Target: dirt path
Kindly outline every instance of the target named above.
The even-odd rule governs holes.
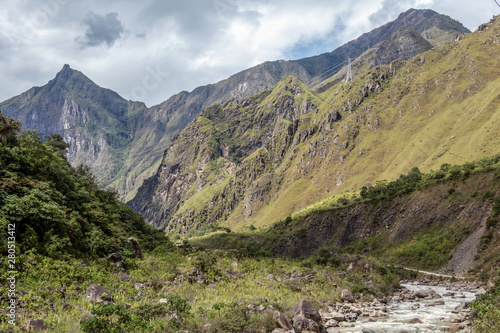
[[[440,277],[448,278],[465,279],[465,277],[461,276],[449,275],[438,273],[420,270],[400,266],[400,267],[405,269],[411,271],[427,275],[435,276]]]

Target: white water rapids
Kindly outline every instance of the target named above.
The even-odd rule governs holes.
[[[392,301],[390,304],[391,310],[389,311],[387,319],[379,319],[375,322],[370,322],[369,318],[365,317],[360,317],[353,328],[338,328],[340,332],[362,332],[365,328],[365,332],[386,333],[396,333],[405,332],[412,333],[443,332],[450,328],[452,324],[449,319],[456,314],[456,308],[465,302],[469,302],[475,299],[476,295],[471,292],[462,290],[452,289],[442,286],[437,286],[421,285],[414,283],[400,285],[414,293],[419,290],[432,289],[436,291],[442,298],[429,300],[423,299],[416,300]],[[423,323],[409,324],[407,322],[417,317]],[[437,300],[444,301],[444,305],[429,305],[435,303]],[[451,292],[455,292],[456,296],[443,296]],[[412,308],[418,303],[420,307],[416,309]]]

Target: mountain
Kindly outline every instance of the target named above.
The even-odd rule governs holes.
[[[124,204],[118,201],[113,193],[99,190],[87,168],[74,168],[69,165],[63,153],[67,145],[58,134],[43,140],[37,132],[26,132],[15,136],[21,128],[20,124],[0,113],[3,140],[0,144],[0,217],[2,232],[6,235],[15,235],[15,246],[22,253],[32,252],[58,259],[103,257],[117,251],[130,251],[128,237],[136,237],[144,249],[151,249],[169,244],[163,233],[145,224],[142,217]],[[5,253],[13,246],[4,241],[0,245],[0,252]]]
[[[72,165],[76,166],[82,164],[89,165],[101,184],[106,187],[116,178],[122,168],[134,137],[134,117],[147,108],[143,103],[127,101],[111,90],[102,88],[98,86],[80,72],[72,69],[65,64],[61,71],[46,85],[42,87],[35,87],[22,94],[1,103],[0,107],[5,114],[19,120],[25,128],[38,130],[42,135],[48,135],[54,133],[61,134],[70,147],[67,156]]]
[[[215,223],[237,229],[252,225],[260,226],[274,222],[317,201],[338,193],[354,191],[384,179],[394,179],[416,166],[424,171],[439,169],[442,164],[463,163],[498,153],[500,148],[498,103],[500,86],[498,48],[500,22],[496,19],[472,34],[452,43],[447,43],[405,61],[396,60],[387,65],[360,68],[358,75],[351,82],[339,81],[320,93],[314,92],[294,78],[287,77],[272,89],[250,99],[234,100],[208,108],[182,132],[167,151],[157,174],[146,182],[130,205],[145,216],[146,223],[183,233]]]
[[[60,133],[70,144],[68,159],[72,165],[84,163],[89,165],[103,187],[115,189],[122,200],[127,201],[133,198],[144,180],[154,175],[158,169],[164,152],[174,137],[204,109],[214,104],[224,102],[232,98],[247,98],[272,87],[285,77],[292,75],[311,86],[339,72],[347,63],[348,58],[355,59],[378,44],[387,40],[405,26],[414,31],[412,39],[421,36],[432,44],[436,44],[455,39],[457,35],[469,32],[460,23],[433,11],[411,9],[401,15],[394,21],[363,35],[331,52],[317,56],[293,61],[279,61],[267,62],[236,74],[220,82],[196,88],[191,92],[181,92],[160,104],[147,109],[143,103],[126,101],[112,91],[98,87],[81,73],[65,65],[56,78],[43,87],[35,87],[20,95],[0,103],[0,107],[4,113],[21,121],[25,128],[35,128],[43,134]],[[388,56],[379,58],[379,63],[393,60],[394,56],[406,58],[410,54],[403,47],[398,52],[388,52]]]

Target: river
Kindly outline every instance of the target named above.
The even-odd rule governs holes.
[[[401,284],[401,286],[407,289],[409,293],[413,295],[419,291],[430,289],[434,290],[439,296],[432,299],[417,298],[413,299],[406,298],[401,301],[396,297],[383,307],[387,310],[387,318],[383,319],[364,316],[360,316],[355,323],[355,327],[343,328],[335,328],[339,332],[353,332],[398,333],[402,332],[413,333],[440,332],[447,331],[453,324],[450,319],[459,315],[457,309],[465,303],[471,302],[477,295],[464,284],[442,285],[433,286],[413,282]],[[418,323],[407,323],[412,320]],[[329,332],[336,332],[333,329]]]

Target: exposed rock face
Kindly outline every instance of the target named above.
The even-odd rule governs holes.
[[[276,222],[314,202],[335,194],[371,185],[384,174],[393,177],[406,172],[414,166],[422,166],[422,171],[436,170],[444,163],[464,163],[478,150],[464,151],[464,146],[484,147],[486,142],[480,140],[481,126],[466,126],[473,115],[466,112],[457,117],[457,108],[448,102],[452,94],[460,97],[460,103],[476,105],[478,100],[487,105],[475,122],[485,125],[494,114],[498,101],[484,87],[499,76],[496,55],[500,38],[495,29],[488,29],[490,35],[473,33],[459,42],[441,47],[406,61],[397,61],[370,69],[350,82],[339,84],[320,96],[292,77],[283,80],[274,88],[247,100],[234,100],[208,108],[182,132],[167,151],[157,175],[149,180],[130,204],[135,210],[143,213],[150,224],[183,233],[218,221],[241,227],[256,221]],[[394,230],[394,239],[402,238],[414,226],[431,225],[446,209],[415,200],[414,202],[381,202],[375,208],[370,204],[363,203],[331,214],[319,212],[308,219],[303,234],[275,243],[275,252],[294,256],[307,254],[335,235],[344,246],[355,237],[365,238],[382,229]],[[464,129],[458,136],[444,132],[439,124],[444,118],[452,119],[453,127]],[[459,210],[443,215],[442,220],[458,218]],[[410,211],[395,215],[399,207],[412,207]],[[468,46],[478,51],[471,57],[467,50]],[[415,224],[416,215],[425,217]],[[424,83],[416,87],[414,80]],[[450,188],[443,188],[443,197]],[[488,48],[481,47],[485,43],[490,43]]]
[[[412,10],[400,15],[398,19],[368,33],[329,53],[294,61],[281,61],[267,62],[236,74],[218,83],[200,87],[190,92],[180,92],[161,104],[148,108],[142,103],[127,101],[108,89],[100,88],[79,72],[72,70],[66,64],[56,78],[43,87],[35,87],[20,95],[1,103],[0,107],[4,113],[21,121],[25,128],[36,129],[44,135],[55,133],[61,134],[70,145],[68,159],[72,165],[87,164],[102,186],[115,188],[123,202],[131,200],[145,180],[156,174],[165,150],[176,135],[204,109],[213,104],[227,101],[232,98],[247,98],[272,87],[287,75],[294,75],[304,82],[313,84],[317,77],[325,78],[325,73],[331,76],[341,69],[347,58],[355,58],[378,43],[386,40],[403,26],[411,28],[426,39],[438,42],[451,40],[460,34],[469,32],[461,24],[431,10]],[[393,58],[389,57],[384,61],[389,61]]]
[[[321,100],[296,78],[290,77],[284,79],[274,88],[249,99],[243,100],[231,100],[222,105],[215,105],[207,109],[194,121],[185,128],[167,151],[157,175],[147,181],[129,205],[145,217],[146,222],[158,228],[168,227],[166,229],[194,227],[185,220],[196,220],[197,224],[215,221],[228,215],[239,202],[246,202],[245,213],[248,216],[267,202],[279,183],[279,178],[270,173],[259,178],[263,170],[258,163],[248,163],[248,169],[240,169],[234,174],[235,164],[265,145],[273,141],[278,150],[274,152],[279,160],[283,150],[293,142],[290,138],[278,139],[275,133],[294,133],[297,118],[315,111]],[[183,204],[196,205],[195,194],[202,189],[222,187],[223,183],[228,177],[233,179],[236,184],[229,184],[232,193],[225,192],[215,196],[209,205],[220,209],[213,210],[214,216],[205,210],[195,213],[193,209],[186,207],[176,220],[175,215]],[[249,178],[255,180],[247,192],[244,181]]]
[[[66,142],[70,144],[67,157],[71,164],[75,166],[82,164],[89,165],[92,171],[100,181],[102,185],[109,185],[120,171],[123,166],[122,155],[132,143],[133,125],[130,120],[130,115],[145,110],[145,104],[127,101],[111,90],[100,88],[81,73],[72,69],[66,64],[61,71],[46,85],[42,87],[35,87],[24,93],[0,104],[5,113],[20,121],[25,129],[35,129],[40,132],[42,136],[54,133],[61,134]]]
[[[367,238],[383,231],[389,231],[391,241],[407,239],[415,232],[423,228],[427,228],[438,222],[448,226],[459,221],[469,226],[472,231],[481,227],[490,215],[492,203],[479,199],[471,199],[469,195],[455,196],[453,203],[446,199],[446,194],[449,189],[449,185],[435,185],[431,191],[424,193],[415,193],[389,201],[372,204],[361,203],[340,209],[329,211],[313,213],[304,219],[304,225],[308,227],[303,236],[295,236],[284,237],[275,242],[272,251],[277,254],[295,257],[312,254],[315,249],[320,248],[327,243],[336,246],[347,246],[352,240]],[[457,188],[465,193],[479,192],[491,183],[494,178],[494,174],[474,176],[466,181]],[[418,297],[427,297],[432,291],[426,293],[422,290]]]
[[[432,49],[433,45],[426,40],[417,32],[411,28],[403,27],[397,31],[388,39],[376,46],[376,51],[372,59],[374,65],[380,65],[389,63],[397,59],[406,60],[426,51]]]

